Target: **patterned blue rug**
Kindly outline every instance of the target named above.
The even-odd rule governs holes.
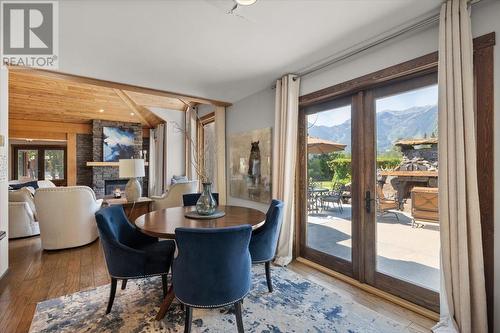
[[[318,285],[285,268],[273,267],[274,292],[270,294],[267,290],[263,265],[254,266],[253,289],[243,304],[244,311],[243,316],[245,332],[334,332],[357,333],[373,332],[394,333],[406,332],[406,328],[398,323],[342,296]],[[161,278],[152,278],[143,280],[129,281],[126,290],[118,289],[111,314],[104,315],[109,291],[109,284],[92,290],[84,291],[38,303],[29,332],[183,332],[184,316],[179,304],[175,302],[164,320],[157,323],[154,318],[161,302]],[[197,309],[193,310],[193,319],[192,332],[236,332],[236,327],[234,313],[231,307],[211,310]]]

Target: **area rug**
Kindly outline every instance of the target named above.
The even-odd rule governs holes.
[[[271,333],[288,332],[325,332],[362,333],[369,332],[398,333],[406,331],[405,327],[394,321],[344,297],[320,286],[285,268],[273,267],[274,293],[268,293],[263,266],[258,264],[253,271],[253,289],[244,301],[243,308],[243,319],[245,332],[267,332]],[[92,290],[84,291],[38,303],[29,332],[183,332],[184,316],[179,303],[174,303],[163,321],[157,322],[154,318],[161,302],[161,278],[150,278],[129,282],[125,291],[118,288],[112,312],[105,316],[105,311],[110,285],[101,286]],[[236,332],[234,310],[229,307],[209,310],[197,309],[193,310],[193,319],[192,332]]]

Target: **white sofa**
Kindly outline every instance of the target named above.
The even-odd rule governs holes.
[[[26,188],[22,188],[18,190],[9,191],[9,239],[39,235],[39,225],[36,219],[36,210],[31,192]]]
[[[36,190],[35,197],[35,203],[40,229],[42,248],[48,250],[62,249],[80,246],[90,243],[97,239],[98,235],[95,219],[95,214],[100,208],[102,204],[102,200],[96,200],[95,194],[92,189],[86,186],[73,186],[69,187],[40,188]]]
[[[198,188],[198,182],[199,181],[195,180],[182,183],[178,183],[171,185],[168,191],[161,196],[152,196],[151,199],[153,199],[152,209],[157,210],[174,207],[183,206],[183,194],[196,193]]]

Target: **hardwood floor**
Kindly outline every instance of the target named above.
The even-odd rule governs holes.
[[[14,332],[19,333],[28,332],[37,302],[110,283],[101,247],[98,241],[86,246],[74,249],[55,251],[42,251],[39,236],[17,240],[9,241],[10,268],[6,275],[0,280],[0,326],[4,333]],[[294,262],[288,267],[306,278],[322,286],[399,322],[407,327],[409,332],[419,333],[428,332],[435,323],[431,320],[372,295],[311,268],[299,262]]]

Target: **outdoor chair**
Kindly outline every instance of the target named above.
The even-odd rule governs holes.
[[[321,196],[321,206],[323,210],[329,207],[327,207],[329,203],[333,203],[333,207],[334,209],[336,203],[341,213],[343,212],[343,195],[344,187],[343,185],[337,186],[334,185],[334,189],[331,191]]]
[[[377,196],[376,205],[377,213],[381,216],[388,214],[394,214],[398,222],[400,222],[398,213],[397,213],[392,210],[398,210],[400,206],[398,201],[395,199],[390,199],[385,197],[382,187],[377,185],[376,188],[376,192]]]

